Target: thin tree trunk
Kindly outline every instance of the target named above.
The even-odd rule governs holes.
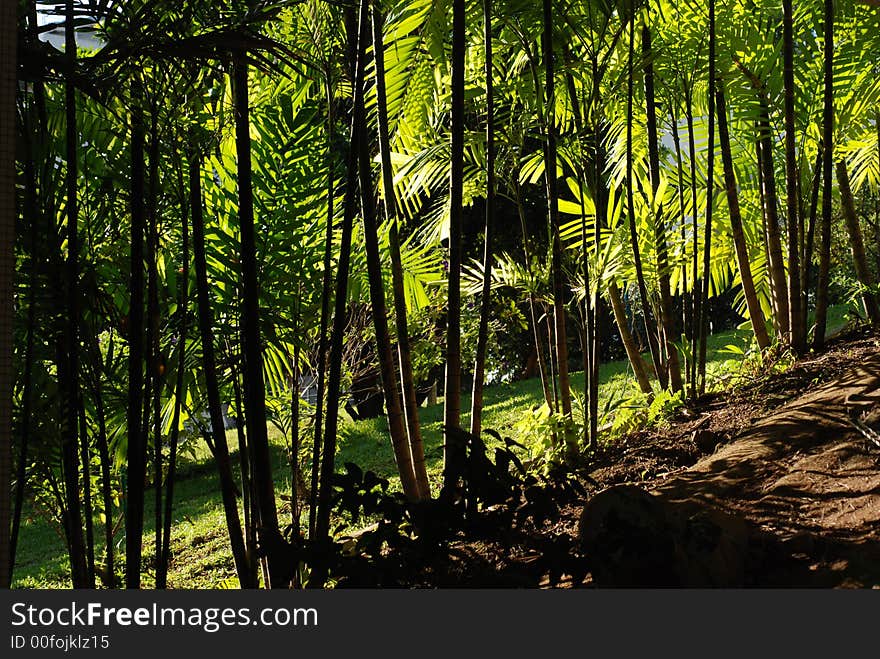
[[[766,214],[770,277],[777,305],[778,325],[783,339],[790,343],[789,308],[788,291],[781,239],[781,233],[778,212],[778,205],[769,108],[768,101],[763,91],[759,91],[759,100],[761,107],[761,114],[759,134],[762,156],[761,161]]]
[[[862,234],[853,198],[846,164],[844,160],[837,160],[836,171],[841,200],[842,212],[849,238],[856,274],[862,289],[862,296],[864,308],[871,323],[874,327],[880,326],[880,310],[874,288],[874,279],[869,267]]]
[[[314,539],[320,542],[329,540],[332,497],[332,482],[334,471],[340,397],[342,356],[346,321],[347,296],[350,267],[352,227],[357,205],[358,146],[363,123],[354,115],[351,123],[348,158],[345,185],[344,208],[336,276],[333,328],[330,348],[326,423],[323,442],[318,507]],[[346,10],[350,42],[356,44],[353,49],[353,107],[357,108],[363,105],[365,56],[366,45],[360,37],[367,22],[367,0],[360,0],[357,27],[353,25],[353,9]],[[308,585],[321,587],[326,579],[326,566],[317,565]]]
[[[146,457],[141,418],[144,380],[143,364],[144,336],[144,261],[143,250],[145,222],[144,193],[144,153],[145,139],[140,82],[134,81],[132,93],[132,109],[131,204],[132,210],[130,260],[130,304],[128,320],[129,358],[129,384],[127,418],[127,492],[125,512],[126,520],[126,587],[132,589],[140,588],[140,565],[142,550],[144,503],[144,488]]]
[[[552,349],[555,343],[553,328],[550,318],[553,305],[549,305],[544,310],[543,316],[545,321],[547,335],[548,355],[549,378],[552,388],[552,399],[553,403],[550,409],[555,413],[559,414],[559,398],[558,382],[556,378],[558,359],[558,354]]]
[[[162,547],[161,537],[162,533],[162,461],[160,427],[160,399],[162,384],[159,319],[158,286],[158,253],[159,249],[157,224],[159,180],[160,150],[157,121],[157,111],[154,107],[152,116],[151,137],[149,151],[149,174],[147,212],[147,270],[148,274],[147,297],[147,346],[148,350],[146,378],[143,432],[145,443],[149,445],[150,432],[152,427],[153,441],[152,463],[153,469],[154,515],[154,565],[160,560]]]
[[[770,347],[770,340],[767,332],[765,319],[758,299],[752,275],[748,249],[743,231],[742,221],[739,204],[737,184],[734,171],[727,121],[725,93],[722,80],[717,80],[715,84],[718,130],[724,173],[725,185],[738,268],[749,316],[759,348],[763,351]]]
[[[663,206],[655,202],[658,208],[654,226],[654,231],[660,298],[660,318],[665,346],[666,369],[670,388],[675,392],[682,390],[682,381],[677,349],[674,343],[676,332],[673,311],[668,261],[668,250]],[[657,133],[657,122],[654,87],[653,55],[650,30],[645,24],[642,29],[642,47],[644,66],[648,138],[649,166],[652,190],[655,196],[658,191],[660,182],[659,143]]]
[[[318,509],[318,490],[321,462],[326,362],[332,281],[331,265],[333,236],[335,183],[334,166],[334,113],[333,90],[330,80],[331,70],[329,66],[325,75],[325,89],[327,105],[327,194],[327,209],[323,266],[318,358],[317,362],[318,372],[316,387],[316,404],[310,490],[309,527],[309,538],[314,540],[316,532],[315,528]]]
[[[299,366],[301,347],[298,341],[294,348],[291,369],[291,435],[289,461],[291,480],[290,504],[292,537],[296,539],[300,538],[300,517],[301,503],[299,495],[299,463],[300,441],[300,391],[299,386],[300,370]],[[297,330],[300,320],[297,318]]]
[[[249,453],[246,429],[246,418],[244,414],[240,377],[236,364],[241,362],[240,355],[227,345],[227,353],[235,355],[230,371],[230,378],[232,382],[235,407],[237,414],[235,426],[238,445],[239,463],[241,482],[242,508],[244,527],[243,531],[246,561],[250,578],[256,587],[258,583],[258,561],[260,567],[265,575],[265,558],[258,558],[256,529],[259,521],[259,513],[256,509],[253,480],[251,476]]]
[[[601,101],[601,83],[598,64],[595,56],[592,61],[593,81],[593,90],[592,101],[595,112],[593,119],[595,196],[594,255],[597,271],[599,267],[601,249],[601,231],[607,224],[607,209],[608,195],[604,175],[606,160],[602,139],[604,133],[598,109]],[[591,448],[596,449],[598,442],[599,374],[601,357],[599,325],[601,299],[601,277],[597,274],[596,281],[589,304],[591,308],[588,343],[590,351],[589,363],[590,367],[589,388],[588,396],[589,404],[590,430],[589,435]],[[588,263],[584,263],[584,278],[589,277]]]
[[[798,223],[799,213],[799,179],[797,163],[795,113],[794,60],[792,0],[783,0],[783,46],[784,68],[785,130],[788,255],[788,288],[790,344],[795,353],[802,354],[806,348],[806,334],[801,307],[801,282]]]
[[[201,157],[193,150],[189,155],[190,211],[193,235],[193,252],[196,280],[198,320],[202,349],[203,364],[214,454],[218,469],[221,488],[221,493],[231,548],[238,578],[242,588],[257,587],[249,569],[235,494],[235,490],[222,415],[214,350],[212,326],[213,322],[207,275],[201,184]]]
[[[156,576],[156,589],[166,588],[170,553],[174,489],[179,436],[180,417],[183,399],[186,394],[184,385],[186,346],[188,325],[189,283],[189,231],[188,227],[189,209],[185,199],[185,191],[182,178],[182,163],[177,169],[178,186],[181,196],[181,227],[182,239],[181,276],[179,282],[180,290],[178,300],[178,308],[181,314],[181,320],[178,344],[178,355],[177,376],[175,390],[175,403],[170,432],[169,445],[169,459],[164,508],[162,541]]]
[[[377,218],[370,164],[370,157],[366,126],[366,111],[363,105],[354,108],[355,115],[362,123],[358,146],[358,171],[361,199],[364,244],[368,272],[369,290],[382,388],[386,409],[389,432],[404,495],[413,501],[421,498],[413,467],[413,461],[408,440],[396,374],[388,324],[378,239]],[[360,39],[365,41],[368,37],[370,27],[364,23]]]
[[[708,152],[706,222],[704,232],[703,270],[701,291],[702,295],[700,321],[700,347],[698,361],[699,388],[701,395],[705,390],[705,381],[709,306],[708,304],[711,280],[711,247],[714,192],[715,110],[714,94],[708,93],[709,129]],[[708,62],[709,74],[708,78],[710,90],[715,78],[716,64],[715,60],[716,52],[716,30],[715,0],[709,0],[709,49]]]
[[[566,293],[564,285],[558,202],[558,191],[556,166],[557,162],[557,143],[554,117],[555,99],[555,74],[552,29],[553,25],[552,0],[543,0],[543,26],[542,41],[545,81],[544,110],[546,114],[546,148],[545,169],[546,189],[551,240],[552,260],[551,266],[553,287],[555,332],[555,346],[562,413],[567,417],[571,416],[571,400],[568,358],[565,299]]]
[[[818,201],[822,177],[822,169],[823,151],[821,143],[817,152],[811,187],[809,217],[804,244],[804,250],[801,262],[802,266],[801,274],[802,278],[801,289],[803,298],[802,309],[802,316],[804,327],[808,327],[809,297],[809,292],[812,286],[812,279],[811,272]]]
[[[763,159],[763,150],[761,141],[759,137],[760,131],[756,122],[756,139],[755,144],[757,168],[757,178],[759,191],[761,215],[761,234],[765,260],[768,272],[768,293],[771,310],[771,319],[776,337],[782,333],[779,322],[780,316],[778,305],[778,299],[770,272],[771,259],[767,234],[767,223],[766,196],[764,190]]]
[[[822,218],[820,234],[819,270],[817,284],[813,348],[818,351],[824,347],[827,320],[828,292],[830,277],[831,225],[832,217],[832,204],[834,137],[834,110],[833,67],[834,45],[834,0],[824,0],[824,35],[823,40],[824,62],[823,155],[823,173],[824,179],[822,209]]]
[[[99,366],[100,362],[100,349],[97,342],[97,336],[93,338],[93,382],[95,406],[98,425],[98,448],[101,467],[102,493],[102,502],[105,518],[104,522],[105,562],[102,578],[106,587],[112,589],[116,587],[116,579],[114,559],[114,532],[111,470],[112,466],[106,427],[106,419]]]
[[[84,402],[80,397],[77,413],[79,420],[79,444],[83,486],[83,517],[85,524],[86,572],[86,579],[85,588],[95,589],[95,563],[93,510],[91,486],[91,454],[87,432],[87,425]]]
[[[609,297],[620,336],[635,377],[641,391],[646,394],[652,394],[653,392],[645,365],[628,325],[626,314],[620,291],[616,283],[611,282],[608,286]]]
[[[533,291],[528,291],[528,301],[531,325],[538,362],[543,394],[548,407],[552,409],[552,402],[547,374],[547,365],[540,337],[540,328],[535,308],[535,295]],[[522,233],[522,242],[526,271],[530,278],[533,277],[531,256],[528,244],[528,235],[524,209],[522,205],[519,183],[515,181],[513,187],[514,200],[516,205]]]
[[[83,521],[79,495],[79,466],[77,461],[79,392],[78,381],[79,366],[78,353],[78,294],[78,255],[77,144],[76,96],[73,81],[69,78],[65,80],[66,142],[66,168],[65,172],[67,235],[67,258],[64,289],[67,304],[65,326],[62,341],[63,346],[60,357],[59,371],[63,400],[61,409],[62,453],[70,544],[71,576],[74,588],[88,587],[88,573],[86,551],[82,525]],[[73,19],[73,0],[65,0],[65,57],[72,77],[76,61],[76,46]]]
[[[699,269],[699,249],[698,198],[696,168],[696,145],[693,106],[692,89],[689,83],[685,89],[685,110],[688,136],[689,164],[691,183],[692,243],[692,260],[691,264],[693,281],[691,289],[691,298],[692,302],[691,313],[690,338],[691,369],[689,377],[691,386],[690,397],[695,398],[698,390],[697,373],[699,334],[699,324],[701,316],[702,300],[702,282]]]
[[[480,436],[482,427],[482,418],[484,375],[488,337],[488,328],[491,305],[491,283],[493,252],[492,236],[495,210],[495,145],[492,28],[492,0],[483,0],[484,53],[485,65],[486,119],[486,169],[487,183],[485,205],[485,223],[483,269],[483,276],[478,337],[474,370],[470,420],[470,431],[472,435]]]
[[[40,214],[37,196],[37,185],[31,137],[30,113],[26,112],[24,131],[25,151],[28,155],[24,161],[25,184],[25,213],[31,220],[29,235],[31,263],[28,279],[27,321],[22,382],[21,409],[21,431],[15,482],[11,535],[9,553],[9,563],[10,581],[14,570],[27,475],[27,465],[31,431],[34,349],[36,319],[37,267],[40,260],[37,255],[38,245],[37,219]],[[35,24],[36,18],[31,19]]]
[[[242,348],[244,359],[244,406],[249,425],[248,438],[257,503],[260,514],[259,541],[267,561],[271,582],[267,587],[284,588],[290,584],[286,579],[289,568],[285,544],[279,528],[270,453],[267,433],[260,324],[259,286],[254,223],[248,90],[248,64],[240,58],[233,66],[233,90],[235,102],[235,127],[238,177],[240,246],[242,286],[241,300]]]
[[[668,385],[668,381],[662,361],[656,334],[642,266],[640,250],[636,226],[635,209],[633,190],[634,182],[633,171],[633,139],[632,135],[633,107],[634,20],[633,16],[630,23],[630,29],[628,59],[628,83],[626,147],[626,183],[630,241],[635,268],[646,333],[655,372],[664,390]]]
[[[444,488],[450,496],[455,491],[462,476],[466,449],[458,433],[450,433],[451,429],[460,428],[461,396],[461,377],[460,330],[461,301],[460,280],[462,260],[461,234],[462,230],[464,136],[466,5],[465,0],[452,0],[451,104],[450,201],[446,345],[446,370],[444,388]]]
[[[15,261],[14,252],[15,230],[17,220],[15,180],[15,103],[17,84],[16,58],[17,46],[16,14],[17,3],[10,1],[0,3],[0,24],[7,26],[0,37],[0,588],[11,587],[12,569],[10,552],[12,456],[12,407],[14,372],[13,366],[14,276]]]
[[[412,366],[404,282],[391,162],[384,63],[383,20],[380,10],[374,6],[372,11],[373,43],[374,48],[379,146],[385,215],[389,222],[388,233],[391,260],[392,282],[402,394],[405,418],[414,472],[420,499],[431,498],[430,484],[428,479],[418,413],[418,404]]]
[[[592,449],[596,448],[598,427],[597,416],[593,411],[594,405],[598,404],[597,396],[593,395],[594,385],[598,388],[598,369],[593,367],[599,352],[594,348],[597,335],[595,331],[598,291],[591,291],[587,238],[585,196],[582,192],[579,197],[581,236],[581,274],[584,284],[584,291],[582,307],[582,325],[581,329],[584,376],[584,414],[583,433],[584,445]],[[600,211],[603,207],[603,200],[599,189],[601,185],[601,144],[598,127],[594,127],[594,174],[596,178],[593,189],[594,199],[594,226],[598,231],[600,227]],[[583,118],[573,76],[570,71],[566,73],[566,84],[578,139],[583,139]],[[586,190],[586,168],[580,165],[575,166],[580,191]],[[595,56],[592,60],[593,76],[598,76]],[[570,60],[569,54],[566,49],[565,56],[566,67]],[[598,254],[599,238],[597,233],[596,249]],[[598,95],[598,90],[594,88],[594,93]]]
[[[677,178],[677,195],[679,204],[680,226],[680,236],[682,248],[686,257],[686,215],[684,193],[684,174],[679,123],[674,102],[670,106],[670,117],[673,130],[673,139],[676,158]],[[683,341],[687,340],[689,331],[692,325],[692,294],[687,291],[686,283],[688,279],[688,261],[683,258],[682,267],[682,312],[681,320],[683,329],[682,336]],[[689,384],[692,355],[689,357],[686,353],[684,362],[685,380],[685,387]]]

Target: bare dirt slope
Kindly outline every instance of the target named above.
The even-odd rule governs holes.
[[[739,586],[880,587],[880,447],[866,439],[850,422],[873,410],[875,419],[880,421],[880,336],[862,329],[834,339],[823,354],[806,358],[780,373],[746,375],[724,392],[704,396],[661,427],[638,432],[603,447],[589,459],[584,480],[588,507],[594,496],[616,485],[635,485],[673,506],[721,509],[749,527],[748,556]],[[453,544],[449,563],[441,578],[426,574],[425,585],[453,585],[566,587],[616,585],[594,577],[598,554],[590,552],[577,528],[585,506],[583,498],[564,503],[558,513],[539,528],[497,529],[480,538],[465,538]],[[573,576],[566,565],[562,580],[547,577],[548,552],[561,548],[589,571],[585,579]],[[632,555],[634,564],[643,564],[656,537],[650,536]],[[624,550],[612,541],[611,559]],[[627,585],[649,585],[631,578]]]
[[[794,578],[805,585],[880,586],[880,451],[849,422],[852,412],[870,407],[873,397],[880,403],[880,351],[859,345],[850,360],[839,354],[835,358],[849,363],[847,369],[835,379],[807,391],[768,416],[755,420],[733,440],[686,470],[655,484],[653,490],[674,501],[697,500],[744,516],[772,534],[807,564],[808,572]]]

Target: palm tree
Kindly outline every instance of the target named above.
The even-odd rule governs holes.
[[[715,85],[718,130],[724,173],[725,186],[728,202],[733,238],[740,277],[749,315],[756,340],[761,350],[767,349],[770,345],[764,315],[757,296],[753,279],[747,244],[744,235],[739,205],[737,181],[735,176],[727,122],[727,109],[723,83],[719,78]]]
[[[359,135],[359,143],[354,146],[358,152],[358,176],[360,185],[363,232],[369,283],[369,292],[380,372],[381,386],[385,402],[390,437],[404,494],[413,501],[421,498],[420,488],[416,480],[413,468],[413,458],[408,440],[399,388],[395,371],[385,303],[385,294],[379,249],[376,207],[370,165],[370,157],[366,126],[366,112],[364,107],[354,107],[354,116],[363,123]],[[363,32],[360,39],[367,39]],[[363,24],[362,29],[366,30],[367,26]]]
[[[466,45],[466,0],[452,0],[452,48],[450,65],[451,71],[451,122],[449,216],[449,247],[447,301],[446,352],[446,371],[444,385],[444,485],[451,494],[456,488],[462,473],[465,448],[461,443],[461,434],[452,431],[460,426],[461,398],[461,335],[461,281],[462,247],[461,243],[463,192],[465,63]]]
[[[193,251],[196,279],[198,321],[202,351],[202,359],[208,405],[213,451],[219,474],[221,495],[235,567],[242,588],[252,588],[256,586],[255,574],[246,554],[236,498],[234,483],[223,421],[214,348],[213,323],[206,262],[201,183],[201,157],[194,142],[190,147],[188,162],[190,205],[193,233]]]
[[[77,422],[79,405],[78,368],[78,269],[77,142],[76,95],[72,78],[75,70],[77,49],[74,28],[73,1],[65,0],[65,57],[69,72],[65,85],[65,130],[66,164],[65,177],[66,189],[67,243],[68,250],[65,281],[67,310],[65,325],[61,332],[61,343],[59,347],[59,382],[63,397],[61,409],[62,463],[65,485],[67,520],[67,533],[71,562],[71,578],[75,589],[89,586],[85,541],[83,536],[79,481],[79,466],[77,458],[78,439]]]
[[[314,538],[316,531],[318,491],[323,440],[322,431],[325,393],[326,361],[325,356],[328,346],[328,329],[332,288],[331,262],[333,245],[334,203],[336,188],[334,161],[335,107],[332,80],[332,70],[329,64],[325,67],[324,78],[324,88],[327,106],[326,128],[327,132],[326,156],[327,164],[326,198],[327,208],[324,246],[320,320],[319,325],[319,353],[318,372],[316,386],[316,406],[314,426],[309,515],[308,526],[310,538]]]
[[[254,220],[248,85],[248,62],[239,56],[233,64],[232,78],[235,109],[235,130],[238,176],[241,283],[241,335],[244,364],[243,370],[245,415],[248,421],[248,444],[259,519],[259,539],[266,556],[270,580],[269,588],[288,587],[282,576],[289,567],[280,565],[286,562],[278,520],[267,431],[260,322],[259,285]]]
[[[555,120],[555,81],[552,0],[543,0],[542,49],[544,64],[544,119],[546,150],[544,170],[545,174],[549,227],[551,240],[554,316],[555,353],[559,382],[559,390],[562,413],[566,416],[571,417],[571,399],[568,360],[565,297],[558,203],[557,166],[557,142]]]
[[[645,328],[655,372],[660,382],[661,387],[665,389],[668,383],[667,373],[663,365],[652,316],[642,264],[636,224],[636,213],[633,189],[635,182],[633,171],[633,136],[632,132],[633,118],[633,77],[635,26],[635,16],[629,16],[629,40],[627,66],[627,110],[626,133],[626,169],[627,207],[630,241],[639,294],[643,315]]]
[[[483,0],[484,53],[485,65],[486,119],[486,168],[487,186],[485,204],[485,220],[483,274],[483,285],[481,293],[480,320],[474,370],[470,422],[470,431],[472,435],[480,436],[481,426],[486,348],[488,343],[488,329],[491,297],[492,247],[492,237],[495,209],[495,133],[492,36],[492,0]]]
[[[425,464],[425,458],[418,413],[418,406],[413,372],[399,234],[392,171],[385,82],[383,23],[381,12],[375,5],[372,10],[373,44],[374,51],[378,126],[382,182],[386,217],[389,221],[388,235],[392,272],[392,287],[397,335],[398,351],[405,418],[414,474],[420,498],[430,498],[430,485]]]
[[[714,199],[714,161],[715,139],[715,100],[711,90],[716,74],[716,23],[715,0],[709,0],[709,26],[708,78],[710,91],[708,95],[708,129],[709,133],[708,148],[706,217],[704,232],[703,271],[701,275],[699,333],[699,354],[697,358],[697,373],[694,382],[698,379],[700,394],[705,390],[705,376],[708,326],[708,302],[711,279],[711,256],[712,222]]]
[[[798,183],[799,179],[796,148],[793,27],[792,0],[783,0],[783,40],[785,116],[785,149],[787,204],[788,264],[788,283],[790,344],[795,353],[802,353],[806,347],[806,329],[802,310],[800,262],[799,244],[803,237],[798,234],[799,200]]]
[[[127,418],[127,459],[126,544],[126,588],[136,589],[140,587],[144,502],[144,485],[146,466],[146,445],[142,432],[141,411],[143,399],[144,297],[143,245],[145,224],[144,191],[144,158],[145,138],[140,83],[136,80],[132,83],[131,106],[131,197],[130,298],[128,322],[129,362],[128,366],[129,382]]]
[[[872,325],[876,327],[880,325],[880,309],[874,287],[874,279],[867,261],[864,242],[853,198],[846,162],[839,159],[836,165],[836,172],[841,198],[842,212],[850,242],[856,274],[862,289],[862,297],[865,310]]]
[[[677,350],[673,342],[676,335],[675,331],[668,263],[668,251],[665,222],[662,205],[659,205],[654,223],[655,229],[656,254],[660,297],[660,309],[661,331],[664,342],[665,369],[671,389],[676,392],[682,389],[682,381]],[[642,45],[645,85],[645,97],[647,114],[649,169],[653,195],[657,195],[660,185],[659,143],[657,133],[657,118],[654,88],[653,52],[651,46],[651,32],[646,23],[642,30]]]
[[[346,22],[350,46],[354,116],[352,116],[346,168],[344,205],[337,264],[333,324],[330,348],[326,413],[314,539],[321,541],[329,540],[333,482],[342,371],[343,346],[345,333],[351,253],[352,228],[357,206],[357,181],[360,135],[364,124],[357,115],[358,109],[363,107],[364,81],[368,0],[361,0],[356,20],[352,9],[346,10]],[[310,579],[310,585],[322,586],[326,577],[326,566],[318,566],[314,579]]]
[[[820,233],[819,269],[816,293],[815,326],[812,344],[814,349],[819,350],[824,346],[827,319],[828,293],[830,274],[832,204],[834,146],[834,91],[833,87],[834,49],[834,0],[824,0],[824,35],[823,39],[824,63],[823,124],[822,152],[823,162],[823,186],[822,213]]]

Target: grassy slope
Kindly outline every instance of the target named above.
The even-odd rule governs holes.
[[[200,449],[190,458],[182,458],[180,477],[175,484],[175,503],[169,588],[204,588],[235,584],[232,560],[229,551],[216,471],[206,449]],[[14,586],[18,587],[69,588],[67,557],[61,530],[34,506],[26,510],[20,536]],[[393,487],[399,487],[392,450],[387,440],[387,426],[383,418],[341,424],[337,464],[353,462],[390,479]],[[517,437],[514,428],[527,409],[540,405],[543,401],[540,380],[532,379],[486,388],[484,398],[483,427],[494,429],[504,435]],[[723,350],[729,344],[744,346],[752,334],[748,331],[735,330],[712,335],[708,343],[709,379],[736,372],[741,357]],[[420,409],[429,476],[436,487],[442,468],[442,404]],[[607,398],[635,390],[626,361],[602,364],[600,372],[600,409]],[[283,438],[275,428],[270,427],[281,521],[289,523],[289,507],[285,506],[284,498],[290,491],[290,478]],[[148,492],[144,546],[144,586],[151,586],[153,581],[152,566],[154,553],[152,497]],[[844,324],[845,307],[834,307],[829,312],[829,334]],[[572,388],[578,392],[583,390],[583,373],[573,373]],[[121,533],[117,535],[117,555],[124,550],[124,538]],[[228,432],[230,448],[237,449],[235,430]],[[470,395],[463,395],[462,410],[470,410]],[[103,558],[103,548],[95,549],[98,556]],[[102,533],[102,528],[96,528],[96,536]]]

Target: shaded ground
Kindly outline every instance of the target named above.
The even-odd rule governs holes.
[[[724,393],[705,397],[660,429],[641,432],[604,449],[595,459],[585,483],[590,495],[614,484],[633,483],[670,501],[706,504],[747,519],[774,548],[752,566],[745,583],[771,586],[880,587],[880,449],[862,436],[849,422],[850,402],[860,402],[861,409],[872,408],[871,396],[880,401],[880,338],[863,331],[836,338],[822,355],[803,360],[784,373],[765,377]],[[540,529],[522,530],[512,545],[491,539],[457,543],[453,565],[440,581],[445,585],[550,585],[542,554],[568,541],[571,554],[577,554],[576,528],[583,502],[569,503],[556,520]],[[560,585],[572,585],[569,577]]]

